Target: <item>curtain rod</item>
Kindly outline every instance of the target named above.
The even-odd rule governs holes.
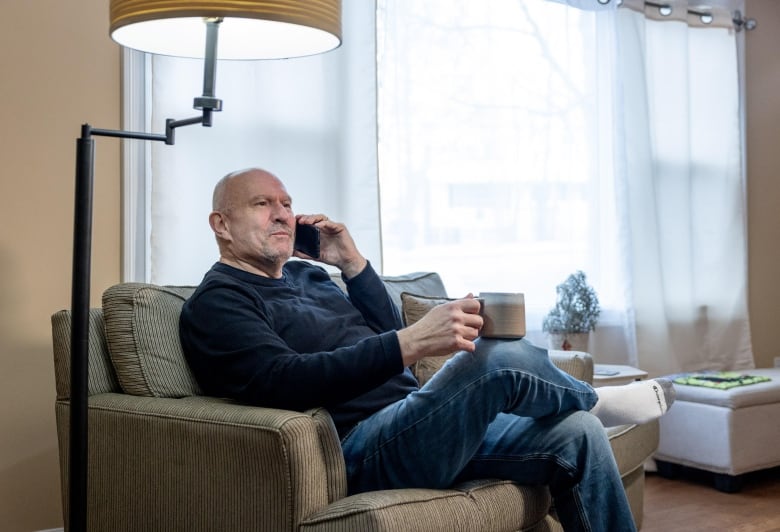
[[[755,19],[744,17],[740,10],[735,10],[730,13],[724,8],[705,10],[703,6],[689,7],[680,1],[642,0],[616,0],[617,6],[645,12],[648,17],[657,20],[666,20],[673,15],[675,9],[683,8],[689,24],[702,27],[714,26],[723,27],[733,26],[734,30],[739,32],[743,29],[748,30],[756,29],[757,23]],[[611,0],[597,0],[604,5]]]

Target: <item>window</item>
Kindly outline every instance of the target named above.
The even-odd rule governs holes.
[[[440,271],[452,297],[480,291],[524,291],[530,328],[540,328],[541,318],[555,302],[555,286],[577,269],[584,270],[597,289],[603,308],[625,309],[621,265],[617,257],[616,191],[613,178],[611,74],[608,36],[596,14],[541,0],[518,1],[494,0],[487,2],[436,0],[401,2],[388,0],[378,2],[378,91],[379,167],[384,271],[390,274],[419,270]]]

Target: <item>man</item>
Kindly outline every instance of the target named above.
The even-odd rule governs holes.
[[[437,306],[418,322],[405,328],[378,275],[358,250],[346,227],[321,214],[294,216],[290,197],[280,179],[259,168],[230,173],[216,185],[210,222],[218,243],[220,258],[182,309],[180,331],[185,354],[198,382],[207,394],[234,398],[245,403],[290,409],[326,406],[334,419],[342,443],[350,492],[409,487],[443,488],[459,481],[480,478],[506,478],[522,484],[549,484],[561,522],[567,530],[635,530],[632,517],[603,425],[647,421],[663,414],[674,399],[669,381],[650,380],[623,387],[594,389],[557,369],[544,351],[523,340],[507,341],[477,338],[482,324],[478,301],[471,296]],[[344,295],[323,269],[304,261],[288,261],[293,256],[310,259],[293,249],[296,223],[318,227],[321,237],[320,262],[340,268],[350,295]],[[421,389],[408,367],[423,357],[445,355],[460,351]]]

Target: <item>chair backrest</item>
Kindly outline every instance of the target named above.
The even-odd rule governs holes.
[[[195,287],[160,286],[142,283],[121,283],[108,288],[103,295],[103,307],[90,310],[89,339],[89,395],[111,392],[124,392],[134,395],[152,397],[182,397],[200,394],[200,390],[184,358],[178,335],[178,320],[183,303]],[[68,399],[70,395],[70,361],[71,311],[63,310],[52,315],[52,329],[57,399]]]
[[[144,283],[121,283],[108,288],[103,294],[102,309],[90,309],[89,394],[123,391],[136,396],[177,398],[201,394],[201,390],[194,378],[184,357],[178,334],[179,317],[183,303],[196,289],[191,286],[161,286]],[[57,399],[68,399],[70,395],[70,311],[64,310],[53,315],[52,319]],[[408,292],[422,295],[447,296],[439,274],[423,272],[383,278],[391,298],[401,308],[401,293]],[[344,284],[338,274],[333,274],[332,279],[344,289]]]
[[[396,276],[382,276],[382,279],[391,298],[400,310],[402,306],[401,294],[405,292],[419,295],[423,295],[439,297],[446,297],[447,295],[444,285],[438,273],[432,272],[417,272]],[[346,292],[346,286],[339,273],[331,273],[330,278]]]

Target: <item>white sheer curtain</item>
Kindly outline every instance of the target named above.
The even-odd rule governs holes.
[[[752,366],[746,305],[745,233],[737,42],[732,29],[687,27],[687,2],[676,1],[678,22],[647,20],[643,13],[586,0],[568,3],[590,11],[541,0],[494,0],[483,2],[436,0],[415,3],[380,0],[378,14],[379,151],[384,263],[387,274],[418,269],[440,271],[452,295],[492,290],[525,292],[530,339],[541,344],[541,317],[554,304],[555,286],[574,270],[583,269],[598,292],[605,313],[589,346],[597,361],[638,365],[654,375],[706,368],[720,369]]]
[[[745,180],[741,128],[738,34],[730,27],[697,28],[688,26],[684,10],[670,21],[649,20],[636,11],[619,10],[619,77],[624,81],[621,119],[625,142],[625,225],[627,229],[640,367],[654,374],[705,369],[736,369],[753,367],[747,307]],[[735,1],[732,8],[744,8]]]
[[[376,169],[375,76],[375,9],[372,1],[348,0],[343,1],[343,45],[326,54],[297,59],[270,61],[220,61],[217,70],[216,94],[224,101],[224,111],[215,114],[213,128],[193,126],[177,130],[175,146],[154,145],[151,152],[151,174],[146,180],[151,188],[147,204],[150,226],[144,230],[150,250],[145,279],[158,284],[196,284],[219,255],[207,221],[213,187],[217,180],[230,171],[257,165],[279,175],[292,195],[296,212],[322,212],[347,223],[364,254],[376,264],[381,264]],[[151,128],[156,131],[163,130],[166,117],[182,118],[198,114],[192,108],[192,97],[199,95],[202,84],[202,61],[155,56],[151,60]]]

